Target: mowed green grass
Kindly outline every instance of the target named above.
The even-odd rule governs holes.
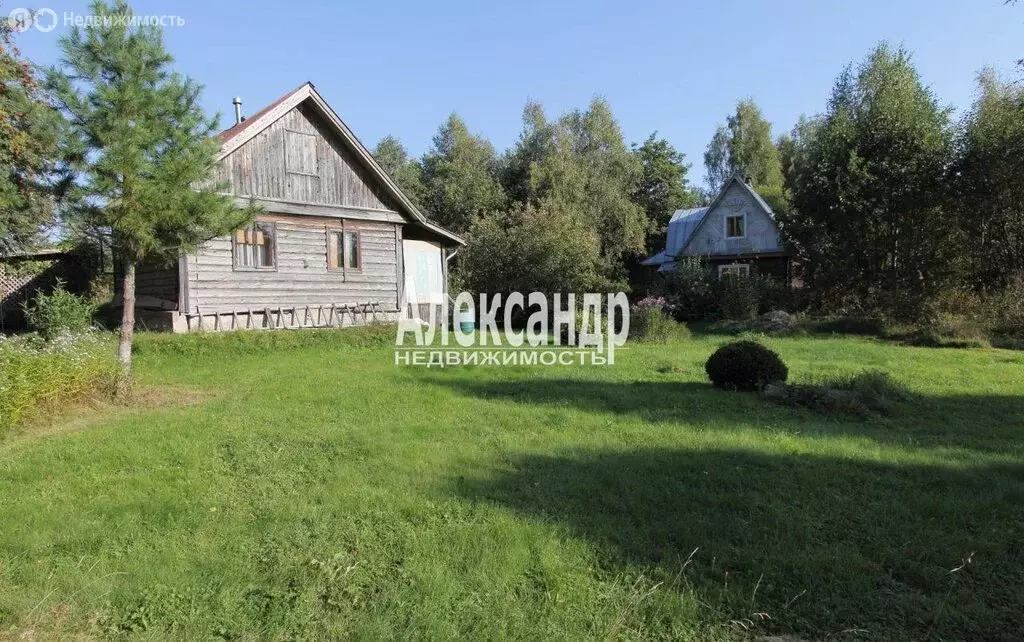
[[[391,348],[317,347],[250,354],[233,346],[194,357],[140,352],[136,362],[142,385],[202,399],[198,405],[171,404],[76,421],[73,430],[15,436],[0,445],[0,635],[164,638],[717,639],[790,632],[805,638],[1020,639],[1024,634],[1024,352],[906,348],[850,338],[769,339],[798,381],[880,367],[918,394],[897,416],[858,422],[768,404],[754,395],[718,391],[706,385],[701,364],[723,338],[702,338],[671,345],[629,345],[610,367],[473,367],[429,369],[394,365]]]

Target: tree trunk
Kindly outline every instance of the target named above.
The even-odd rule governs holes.
[[[135,319],[135,295],[136,265],[134,261],[129,261],[124,264],[122,278],[122,291],[123,307],[118,356],[121,367],[121,375],[118,380],[116,392],[118,397],[125,397],[130,394],[132,382],[132,348]]]

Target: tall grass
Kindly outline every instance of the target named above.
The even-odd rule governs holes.
[[[246,330],[218,333],[196,333],[181,335],[162,333],[141,333],[135,336],[134,352],[140,354],[160,354],[198,357],[220,354],[262,354],[266,352],[318,347],[323,348],[353,347],[358,348],[390,346],[394,344],[397,329],[394,324],[370,323],[364,326],[343,329],[335,328],[267,331],[263,330]]]
[[[106,394],[118,372],[112,338],[97,331],[78,334],[65,334],[48,341],[36,335],[17,337],[0,337],[0,439],[17,424],[48,408],[53,408],[91,394]]]

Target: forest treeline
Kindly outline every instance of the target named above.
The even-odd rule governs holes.
[[[992,69],[978,73],[976,102],[959,117],[922,80],[908,51],[882,43],[859,62],[841,70],[817,114],[802,118],[778,136],[752,97],[741,100],[716,131],[705,152],[706,184],[694,184],[686,157],[656,132],[640,143],[628,144],[607,100],[596,98],[586,107],[554,118],[536,101],[525,105],[518,141],[502,153],[454,113],[440,126],[427,153],[411,159],[398,139],[386,136],[375,148],[377,158],[429,217],[469,239],[456,271],[464,288],[483,291],[580,291],[630,287],[637,293],[649,287],[649,275],[636,268],[638,260],[663,248],[668,220],[676,209],[708,202],[734,171],[749,176],[758,192],[772,205],[787,242],[795,252],[808,303],[824,311],[872,311],[908,318],[923,315],[951,293],[992,294],[1020,284],[1024,269],[1024,86],[1018,78],[1000,79]]]

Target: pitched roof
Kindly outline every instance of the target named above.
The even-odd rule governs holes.
[[[749,193],[770,218],[774,221],[774,212],[764,199],[747,182],[737,171],[724,183],[720,192],[708,207],[708,211],[714,209],[724,198],[732,183],[736,183]],[[685,251],[690,243],[704,223],[703,219],[696,227],[691,234],[686,244],[682,246],[680,253]]]
[[[317,91],[312,82],[307,82],[240,122],[216,135],[222,147],[217,160],[221,160],[250,140],[285,114],[306,101],[321,114],[334,131],[354,153],[357,157],[381,183],[386,191],[398,204],[403,213],[419,226],[461,245],[465,245],[464,239],[430,221],[418,209],[367,149]]]
[[[721,190],[714,200],[706,207],[677,210],[671,218],[669,223],[665,250],[642,261],[642,265],[653,266],[662,266],[661,271],[674,262],[677,257],[683,254],[707,219],[707,214],[721,202],[733,182],[737,183],[750,194],[767,215],[774,220],[774,214],[771,208],[767,203],[738,173],[734,173],[724,184]]]
[[[223,144],[244,131],[250,127],[262,117],[292,96],[311,83],[307,82],[284,95],[249,117],[243,117],[242,121],[218,133],[217,138]]]
[[[668,226],[665,250],[643,261],[642,265],[659,265],[673,261],[689,241],[692,235],[709,210],[709,207],[678,209],[672,216]]]

